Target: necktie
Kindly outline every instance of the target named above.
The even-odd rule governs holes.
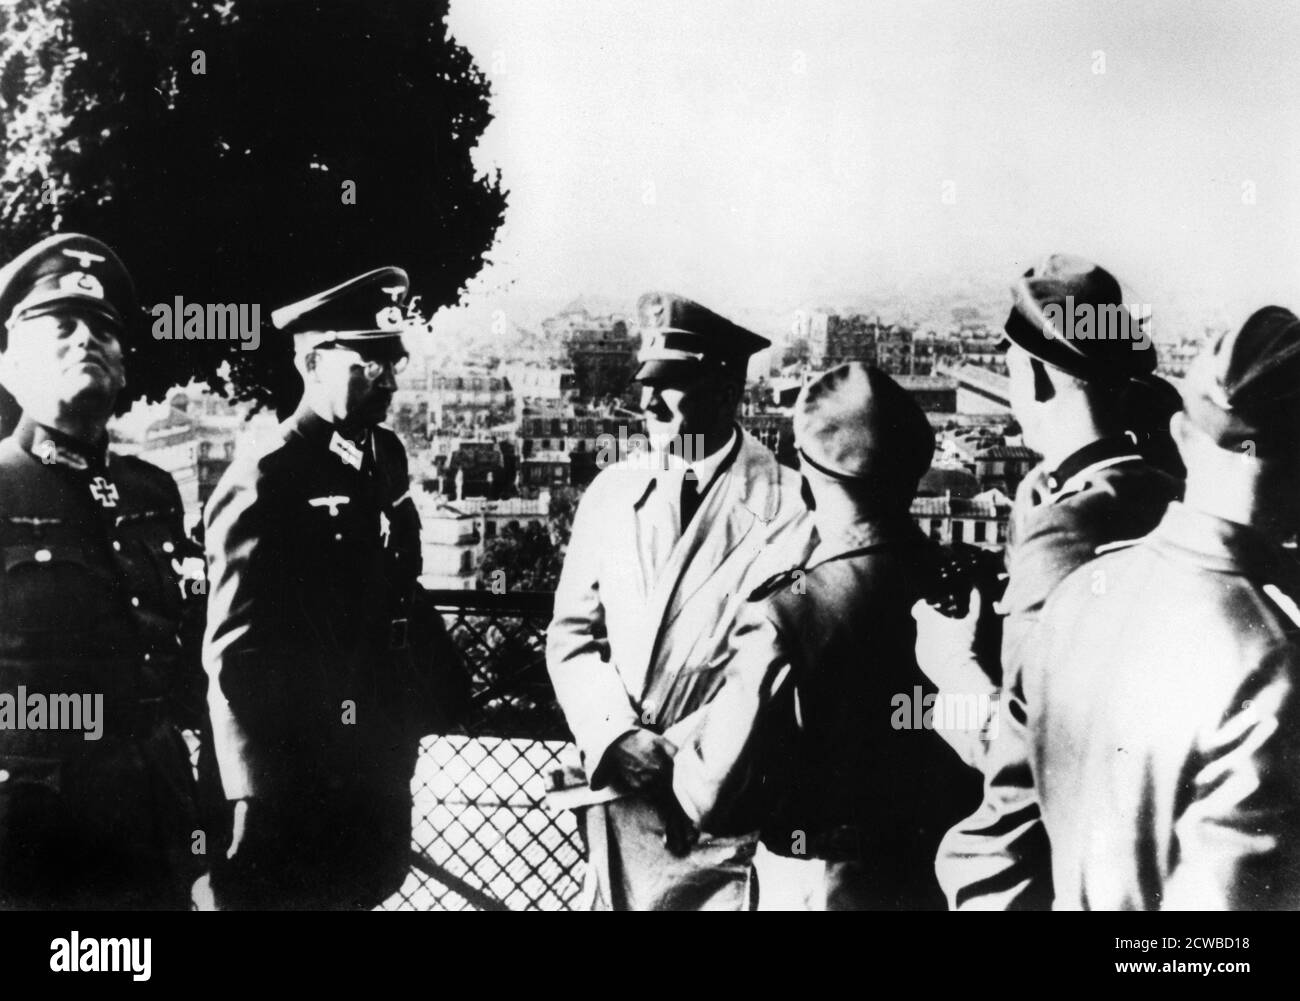
[[[688,469],[683,478],[681,490],[681,530],[683,535],[698,510],[702,500],[698,479],[694,471]]]

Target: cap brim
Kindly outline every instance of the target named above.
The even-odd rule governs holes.
[[[642,362],[630,381],[644,383],[653,381],[698,375],[705,368],[700,362],[680,359],[661,359]]]
[[[1074,377],[1089,380],[1098,378],[1100,374],[1082,355],[1068,347],[1054,331],[1050,334],[1045,331],[1035,316],[1029,315],[1018,303],[1013,308],[1004,326],[1004,336],[1011,342],[1039,361]]]
[[[121,327],[125,326],[124,319],[117,309],[104,299],[92,296],[59,291],[40,296],[35,296],[18,304],[12,314],[17,318],[27,315],[39,315],[62,305],[74,304],[79,307],[98,314]]]
[[[406,350],[402,331],[390,330],[377,330],[375,331],[304,331],[294,335],[295,339],[308,342],[313,346],[336,343],[358,350],[366,350],[372,352]]]

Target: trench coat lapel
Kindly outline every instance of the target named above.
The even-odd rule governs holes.
[[[676,548],[670,569],[675,579],[664,613],[661,633],[669,628],[689,601],[707,582],[754,525],[757,516],[741,501],[747,492],[743,470],[737,469],[738,463],[734,463],[709,494]]]
[[[638,606],[645,609],[646,613],[629,644],[635,652],[620,664],[620,672],[629,691],[636,691],[643,682],[650,660],[652,648],[657,639],[665,598],[663,587],[667,565],[672,561],[677,528],[675,512],[661,475],[649,479],[641,491],[635,495],[629,515],[632,528],[631,552],[637,561],[636,573],[628,575],[635,578]]]
[[[758,521],[771,521],[779,498],[775,483],[777,464],[769,452],[743,431],[739,453],[708,495],[684,534],[672,547],[665,565],[656,573],[652,563],[645,623],[635,667],[626,673],[629,692],[643,689],[664,635],[690,598],[702,588]],[[643,564],[652,556],[662,555],[662,543],[676,533],[676,510],[664,477],[645,500],[637,521]]]

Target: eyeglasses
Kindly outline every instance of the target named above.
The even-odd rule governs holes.
[[[409,355],[403,354],[395,358],[381,361],[363,357],[360,353],[353,349],[337,343],[332,343],[320,346],[315,350],[326,350],[343,351],[356,356],[356,364],[360,365],[366,378],[371,381],[377,380],[386,368],[390,369],[394,376],[399,375],[404,372],[409,363]]]

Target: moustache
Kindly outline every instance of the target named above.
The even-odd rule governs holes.
[[[82,365],[94,365],[106,373],[110,373],[114,370],[111,361],[101,352],[88,350],[84,350],[63,359],[63,368],[67,370]]]

